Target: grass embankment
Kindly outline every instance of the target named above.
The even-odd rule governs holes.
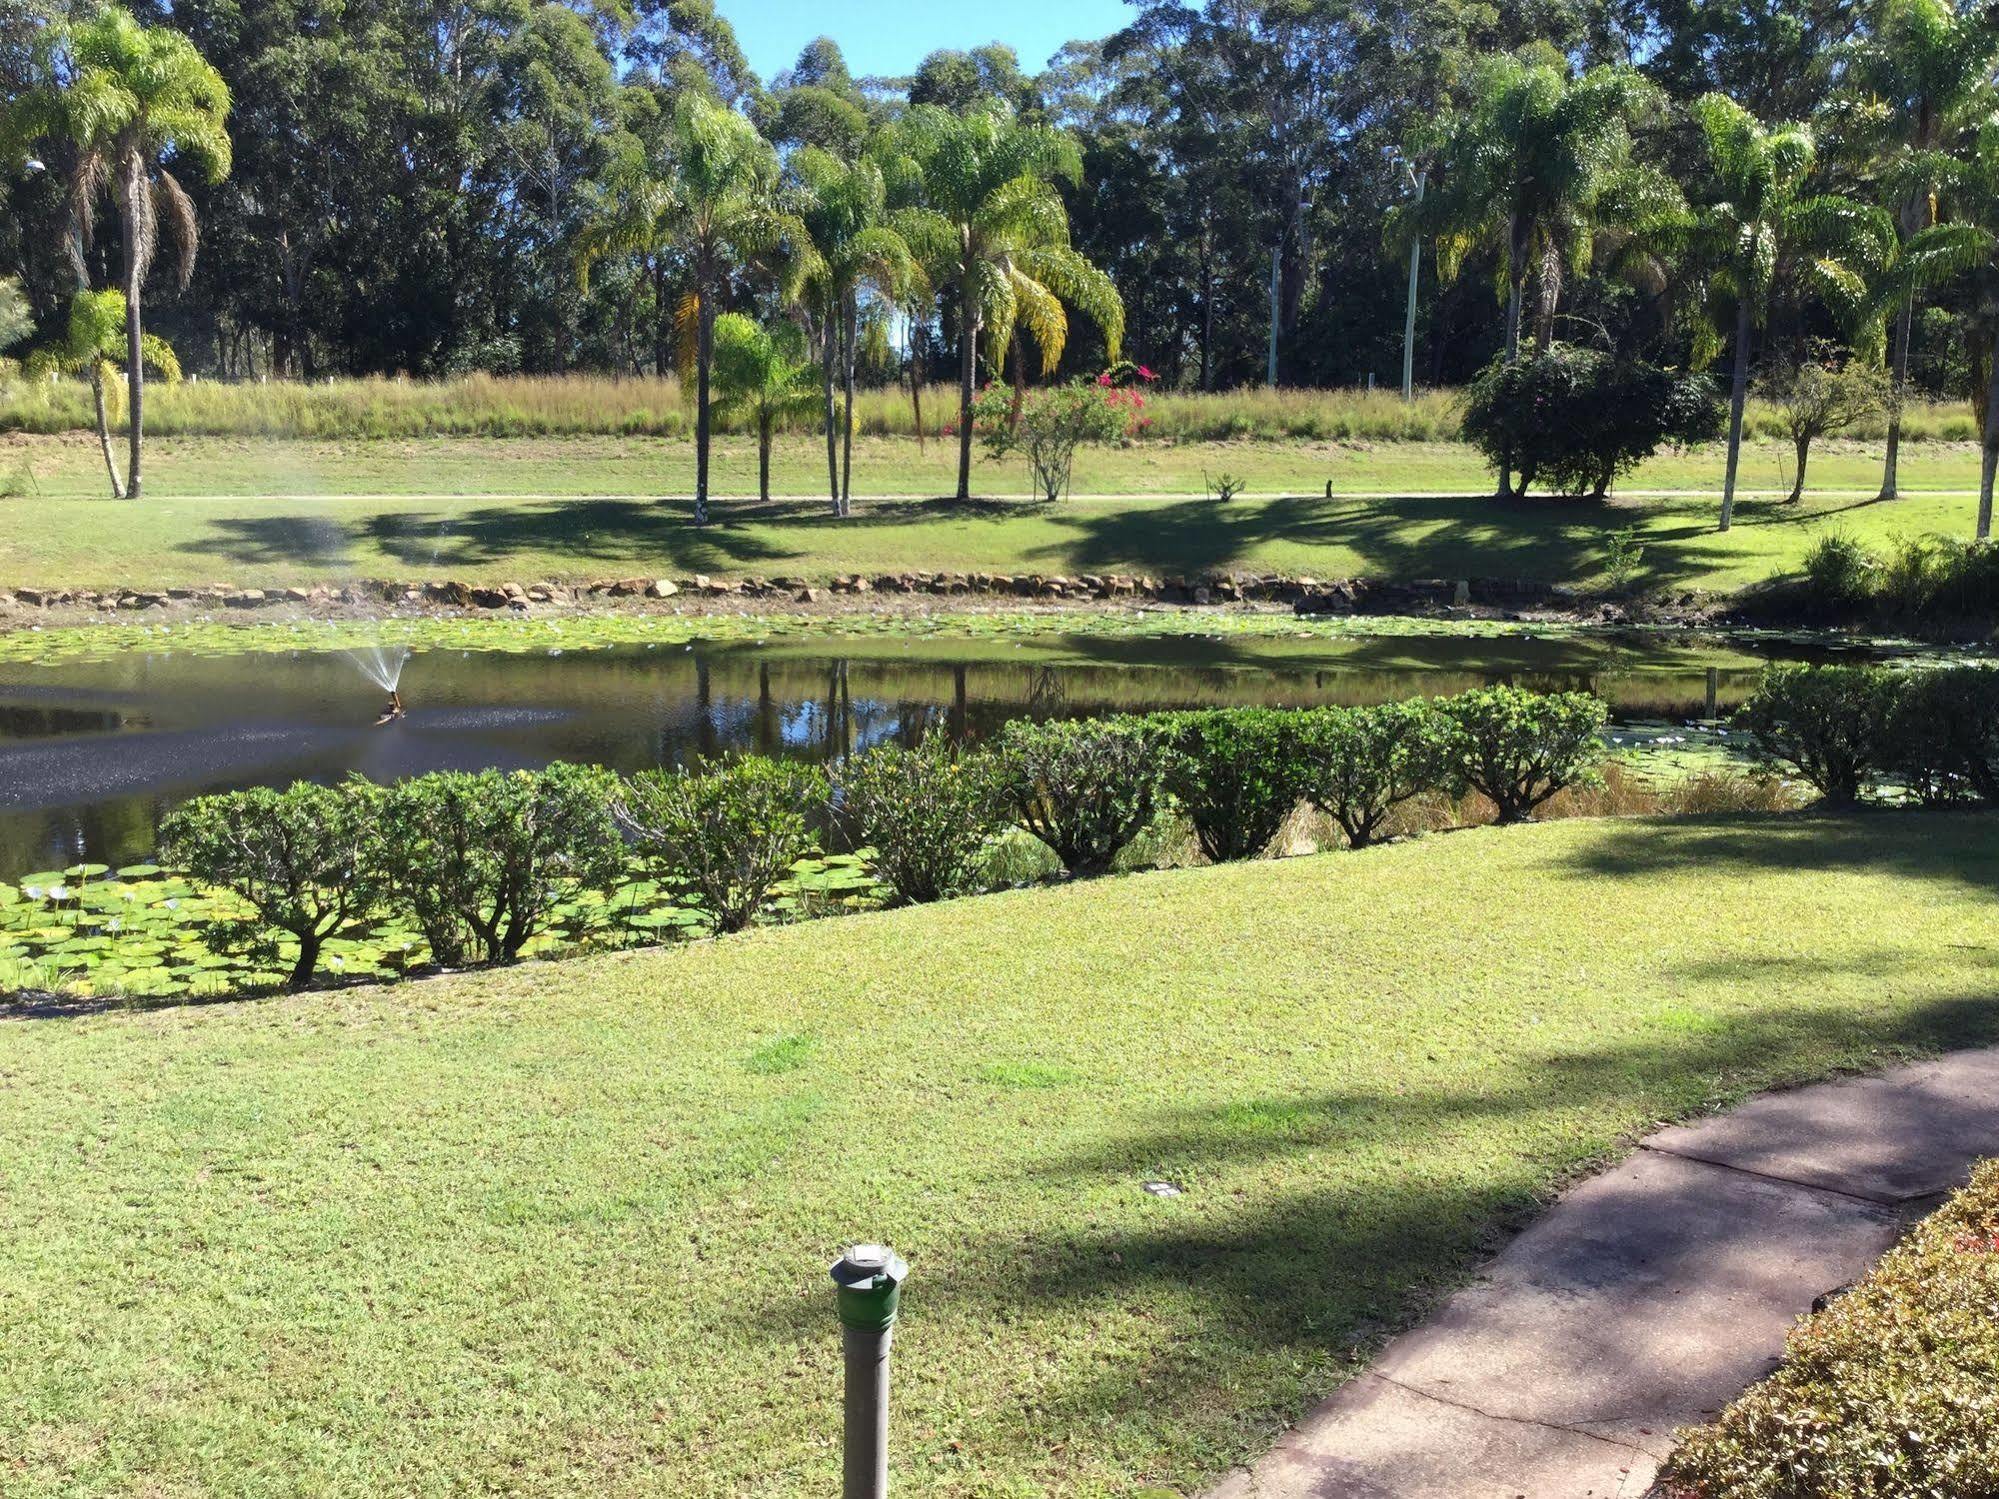
[[[1149,1482],[1189,1493],[1355,1369],[1355,1358],[1460,1276],[1560,1178],[1664,1115],[1902,1049],[1967,1045],[1999,1035],[1991,948],[1999,849],[1987,817],[1907,815],[1736,823],[1585,823],[1474,831],[1352,854],[1155,874],[763,932],[710,945],[287,1001],[8,1023],[0,1033],[0,1454],[9,1493],[824,1494],[836,1470],[838,1350],[823,1267],[849,1238],[884,1236],[913,1263],[899,1350],[895,1461],[903,1488],[931,1494],[1127,1494]]]
[[[1194,574],[1233,569],[1328,577],[1516,577],[1586,586],[1604,582],[1607,534],[1631,525],[1646,550],[1635,581],[1643,588],[1737,589],[1796,566],[1815,537],[1837,529],[1880,551],[1898,534],[1970,534],[1978,467],[1975,447],[1941,443],[1911,450],[1903,466],[1910,497],[1887,505],[1865,500],[1878,482],[1878,453],[1867,444],[1843,444],[1814,463],[1815,492],[1797,506],[1751,497],[1729,536],[1714,532],[1721,458],[1717,450],[1656,458],[1615,501],[1493,501],[1477,455],[1457,444],[1150,444],[1082,455],[1073,500],[1051,507],[1029,501],[1013,468],[981,467],[979,485],[1010,497],[965,504],[925,497],[950,492],[954,457],[945,447],[879,437],[856,446],[857,516],[836,521],[814,489],[824,455],[812,438],[786,439],[778,471],[793,499],[719,501],[713,526],[689,525],[690,445],[619,439],[441,439],[368,443],[169,439],[153,444],[145,503],[129,507],[101,498],[101,461],[84,438],[16,438],[0,443],[0,473],[32,466],[36,491],[0,502],[0,586],[162,587],[222,580],[255,587],[370,577],[573,580],[633,574],[792,575],[810,578],[916,570]],[[733,439],[719,448],[715,484],[724,493],[753,489],[754,450]],[[1256,494],[1224,505],[1199,500],[1203,474],[1225,467],[1246,476]],[[1782,450],[1766,445],[1748,452],[1745,485],[1780,491]]]
[[[153,434],[306,438],[388,438],[442,436],[692,435],[692,406],[678,381],[581,375],[526,377],[472,376],[443,381],[339,379],[316,383],[191,381],[148,388],[147,420]],[[1327,440],[1453,440],[1459,435],[1460,397],[1455,390],[1424,390],[1409,404],[1392,391],[1247,388],[1217,393],[1175,392],[1146,390],[1147,439],[1204,442],[1247,438]],[[0,431],[53,433],[90,430],[94,418],[91,396],[82,381],[0,383]],[[1905,410],[1905,440],[1975,441],[1979,432],[1968,402],[1917,402]],[[868,436],[916,434],[916,415],[907,389],[879,388],[857,393],[856,430]],[[930,386],[922,396],[923,428],[933,438],[957,418],[957,390],[951,386]],[[1759,437],[1783,437],[1775,410],[1754,400],[1747,413],[1748,431]],[[1852,429],[1854,438],[1880,438],[1886,423],[1878,413]],[[796,416],[786,429],[800,434],[819,430],[816,412]],[[725,414],[718,418],[725,430],[747,430]]]

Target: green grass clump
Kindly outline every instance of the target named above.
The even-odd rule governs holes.
[[[1664,1485],[1672,1499],[1845,1499],[1858,1495],[1979,1499],[1992,1493],[1999,1470],[1999,1161],[1986,1161],[1967,1186],[1893,1248],[1859,1284],[1802,1323],[1790,1336],[1781,1368],[1730,1405],[1714,1423],[1684,1436],[1665,1468]]]
[[[838,1479],[840,1352],[824,1268],[854,1239],[885,1239],[911,1261],[897,1348],[894,1466],[899,1491],[940,1496],[1186,1494],[1251,1455],[1473,1266],[1563,1180],[1663,1117],[1891,1055],[1999,1037],[1993,952],[1963,939],[1999,917],[1999,847],[1986,817],[1942,815],[1669,823],[1583,822],[1468,832],[1347,854],[1148,874],[783,928],[648,952],[260,1002],[0,1021],[0,1439],[9,1498],[111,1493],[824,1495]]]

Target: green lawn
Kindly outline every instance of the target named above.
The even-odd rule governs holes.
[[[1869,503],[1880,461],[1873,444],[1832,444],[1814,466],[1814,490],[1799,507],[1776,503],[1782,451],[1766,443],[1747,452],[1743,484],[1765,496],[1749,500],[1729,537],[1714,533],[1721,456],[1716,449],[1655,459],[1616,502],[1492,502],[1476,455],[1455,443],[1256,443],[1142,446],[1084,454],[1073,499],[1051,508],[1028,502],[1017,470],[981,465],[977,481],[993,498],[969,507],[934,498],[951,487],[951,452],[942,444],[871,438],[857,445],[857,516],[836,522],[815,495],[823,454],[810,439],[787,439],[777,470],[792,499],[720,501],[715,525],[699,532],[687,524],[688,444],[648,439],[431,439],[361,443],[167,438],[153,444],[146,502],[124,507],[103,499],[95,452],[83,438],[13,438],[0,445],[0,481],[33,469],[36,493],[0,501],[0,585],[163,586],[221,581],[250,585],[340,580],[358,576],[577,579],[636,573],[785,574],[812,577],[905,570],[1192,573],[1232,568],[1324,576],[1522,577],[1587,585],[1602,578],[1605,533],[1634,524],[1646,545],[1642,580],[1655,587],[1737,588],[1794,565],[1815,536],[1836,528],[1882,546],[1897,534],[1969,534],[1978,466],[1974,446],[1940,442],[1909,444],[1903,468],[1911,496],[1894,504]],[[718,451],[717,490],[739,496],[752,486],[753,450],[733,439]],[[1246,476],[1254,493],[1225,507],[1188,501],[1221,468]]]
[[[824,1267],[849,1238],[884,1236],[913,1264],[899,1351],[895,1462],[903,1491],[950,1495],[1190,1493],[1351,1372],[1370,1347],[1468,1269],[1561,1178],[1665,1115],[1889,1054],[1999,1037],[1999,839],[1978,815],[1880,814],[1846,821],[1568,823],[1456,834],[1355,854],[1148,875],[783,929],[674,950],[266,1003],[0,1022],[0,1483],[10,1494],[825,1495],[836,1480],[838,1351]]]

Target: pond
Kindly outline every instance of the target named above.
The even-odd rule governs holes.
[[[88,860],[118,866],[150,855],[162,812],[202,791],[358,773],[383,781],[443,768],[538,766],[554,759],[590,760],[624,772],[739,749],[827,760],[883,740],[913,741],[936,729],[975,743],[1012,718],[1239,704],[1290,706],[1357,703],[1452,692],[1490,682],[1599,692],[1611,705],[1627,740],[1680,742],[1686,720],[1711,719],[1747,697],[1768,659],[1819,656],[1838,648],[1823,642],[1666,632],[1562,630],[1469,635],[1415,632],[1385,621],[1377,634],[1354,624],[1335,632],[1124,634],[1110,632],[806,634],[758,639],[632,641],[590,649],[510,639],[503,650],[418,645],[400,676],[407,716],[376,727],[385,694],[352,651],[292,648],[224,653],[130,645],[104,658],[0,663],[0,882]]]

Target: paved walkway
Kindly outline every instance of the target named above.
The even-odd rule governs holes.
[[[1761,1097],[1723,1116],[1655,1133],[1620,1165],[1575,1187],[1424,1325],[1395,1340],[1374,1365],[1318,1408],[1253,1469],[1234,1472],[1209,1499],[1636,1499],[1647,1491],[1678,1427],[1707,1418],[1775,1365],[1787,1332],[1819,1295],[1857,1280],[1914,1217],[1963,1180],[1975,1159],[1999,1153],[1999,1048]]]

